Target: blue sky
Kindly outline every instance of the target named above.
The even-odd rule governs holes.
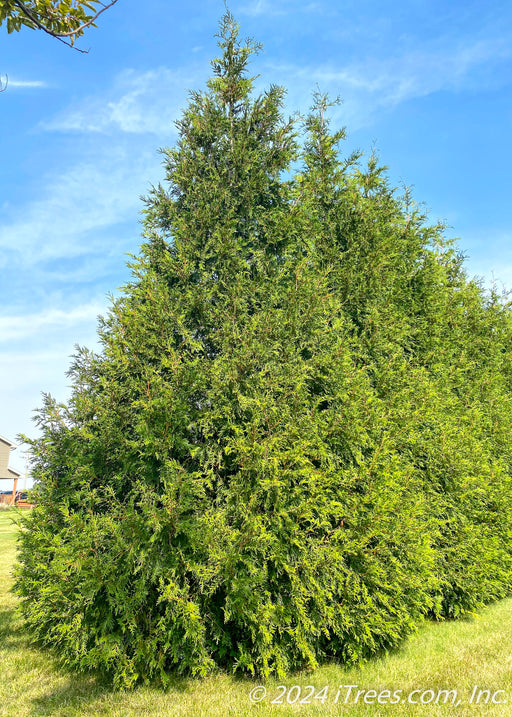
[[[108,307],[108,294],[127,281],[126,253],[137,253],[140,242],[140,196],[163,177],[158,148],[173,145],[176,138],[173,123],[186,103],[187,89],[200,89],[209,75],[209,60],[217,53],[214,35],[224,6],[220,0],[198,0],[191,6],[159,0],[119,0],[78,43],[90,53],[78,54],[48,36],[28,29],[12,35],[0,28],[0,74],[9,76],[8,90],[0,95],[0,272],[0,433],[13,441],[18,433],[37,434],[31,418],[44,390],[64,401],[68,394],[66,371],[75,343],[96,348],[96,317]],[[347,126],[346,152],[376,148],[394,183],[412,185],[414,197],[428,207],[432,221],[445,220],[467,258],[468,273],[512,288],[511,146],[512,120],[512,4],[507,0],[410,0],[405,4],[384,0],[347,0],[338,2],[291,0],[233,0],[229,6],[246,34],[265,44],[253,66],[261,88],[273,83],[288,87],[288,111],[307,110],[316,86],[344,100],[333,115],[333,126]],[[17,450],[10,463],[23,471],[24,461]]]

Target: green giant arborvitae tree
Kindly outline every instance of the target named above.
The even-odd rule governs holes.
[[[310,219],[310,230],[321,244],[333,291],[343,300],[343,309],[353,323],[366,370],[387,414],[387,446],[409,464],[422,482],[422,490],[437,528],[431,539],[441,583],[435,593],[434,614],[454,616],[473,610],[484,602],[510,593],[512,558],[510,509],[512,494],[509,458],[511,405],[509,345],[512,337],[509,304],[493,292],[487,297],[476,283],[468,280],[452,243],[444,239],[442,225],[429,227],[407,191],[402,198],[389,188],[383,169],[372,155],[366,171],[348,171],[358,156],[343,162],[336,148],[344,133],[329,134],[326,118],[327,98],[317,97],[317,113],[307,121],[308,139],[305,174],[300,178],[300,197]]]
[[[329,135],[327,100],[319,95],[305,125],[305,147],[300,148],[298,122],[283,118],[283,89],[274,86],[256,98],[247,68],[257,44],[239,41],[237,25],[228,12],[220,25],[220,48],[206,92],[194,92],[180,122],[177,147],[165,151],[166,184],[153,189],[146,202],[144,244],[132,266],[133,278],[100,326],[101,354],[78,350],[70,371],[74,393],[66,406],[47,396],[39,415],[42,438],[32,441],[37,503],[21,536],[17,586],[26,620],[38,639],[57,648],[68,664],[111,672],[118,685],[155,677],[165,682],[171,670],[201,675],[216,666],[267,675],[333,658],[352,662],[399,643],[423,615],[459,615],[510,591],[510,368],[507,352],[512,334],[507,305],[468,282],[440,227],[429,227],[409,197],[397,197],[374,156],[363,170],[356,155],[342,162],[337,146],[344,133]],[[290,167],[300,158],[303,170],[293,176]]]

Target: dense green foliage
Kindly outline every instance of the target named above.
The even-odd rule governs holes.
[[[177,147],[165,151],[166,185],[154,188],[145,205],[145,243],[132,265],[133,278],[100,326],[101,354],[79,350],[70,371],[74,393],[66,406],[47,396],[38,417],[43,436],[33,442],[37,502],[21,538],[17,585],[29,625],[40,640],[55,647],[70,665],[110,671],[119,685],[156,677],[164,681],[171,670],[201,675],[216,666],[267,675],[332,658],[352,662],[400,643],[424,614],[438,618],[462,615],[512,591],[512,427],[510,347],[512,328],[507,300],[468,280],[461,259],[439,226],[431,226],[408,194],[397,195],[373,155],[364,169],[359,156],[339,157],[343,132],[329,133],[328,100],[317,94],[311,114],[301,123],[283,118],[283,89],[274,86],[255,98],[246,65],[258,46],[239,40],[237,26],[228,12],[221,23],[219,56],[206,91],[193,93],[180,122]]]

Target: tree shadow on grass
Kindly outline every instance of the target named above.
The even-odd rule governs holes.
[[[57,667],[56,672],[61,676],[67,676],[65,683],[54,687],[46,694],[33,699],[31,715],[39,717],[53,716],[80,717],[84,715],[109,715],[113,709],[123,708],[123,715],[139,714],[144,708],[137,706],[137,686],[132,691],[116,690],[108,677],[98,674],[84,675],[76,674],[69,670]],[[173,692],[186,693],[190,687],[193,679],[177,677],[172,679],[168,689],[159,688],[159,692],[163,695]]]
[[[14,650],[19,649],[21,642],[28,637],[21,624],[14,608],[0,608],[0,648],[3,650]]]
[[[48,693],[32,699],[32,708],[30,714],[36,716],[70,715],[95,714],[89,708],[97,701],[108,694],[112,693],[112,686],[107,680],[94,676],[85,677],[68,674],[68,678],[64,683],[57,686],[52,686]],[[64,675],[66,671],[57,669],[58,676]]]

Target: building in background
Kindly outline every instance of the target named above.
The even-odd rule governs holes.
[[[14,504],[16,497],[18,481],[22,474],[18,471],[9,467],[9,460],[11,451],[16,449],[16,445],[4,437],[0,436],[0,502],[6,503],[12,505]],[[8,481],[13,483],[13,488],[11,493],[10,489],[10,485],[3,482]],[[4,485],[9,489],[4,491],[3,486]]]

